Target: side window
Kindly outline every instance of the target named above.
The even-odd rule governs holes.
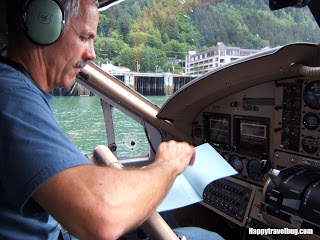
[[[107,135],[107,141],[110,148],[118,158],[121,161],[127,161],[131,162],[138,161],[148,161],[153,157],[155,153],[151,141],[150,136],[151,132],[150,125],[143,119],[136,116],[138,115],[133,115],[129,110],[125,108],[120,111],[120,110],[108,103],[101,99]],[[145,98],[159,106],[161,106],[166,100],[167,100],[168,96],[148,96]]]
[[[117,157],[120,159],[133,159],[139,156],[147,156],[149,153],[149,145],[144,126],[140,124],[124,113],[113,107],[111,112],[104,112],[102,106],[100,98],[97,96],[55,96],[51,102],[51,106],[56,119],[61,129],[82,153],[90,157],[92,154],[94,148],[99,145],[111,145],[110,147],[117,146]],[[112,114],[115,142],[108,143],[108,136],[106,126],[106,121],[103,114],[108,114],[108,118]],[[166,96],[150,96],[148,100],[155,101],[159,107],[165,102],[168,97]]]
[[[148,155],[149,151],[148,147],[148,143],[143,126],[138,123],[128,116],[117,109],[114,108],[113,113],[113,119],[115,126],[114,126],[116,142],[117,150],[117,154],[120,159],[126,157],[134,157],[144,155]]]
[[[99,97],[95,96],[55,96],[51,102],[52,111],[61,129],[82,153],[90,157],[92,154],[94,148],[99,144],[106,144],[107,142],[104,119]]]

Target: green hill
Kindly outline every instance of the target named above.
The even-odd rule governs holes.
[[[320,42],[320,31],[308,8],[289,8],[270,12],[267,0],[227,0],[223,1],[215,0],[127,0],[103,11],[100,15],[97,38],[95,42],[95,46],[97,57],[96,63],[111,62],[116,65],[126,66],[136,71],[137,61],[140,65],[140,71],[147,72],[156,72],[156,65],[159,71],[169,71],[173,64],[167,62],[167,57],[175,57],[183,60],[188,51],[193,50],[199,52],[213,47],[219,42],[223,42],[229,46],[259,49],[266,47],[275,47],[294,42]],[[177,71],[179,66],[174,66]]]

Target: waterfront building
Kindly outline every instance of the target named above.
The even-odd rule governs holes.
[[[108,73],[112,74],[127,73],[132,71],[128,68],[120,65],[118,66],[116,66],[110,63],[105,63],[107,64],[101,64],[101,69]]]
[[[201,52],[197,53],[194,51],[189,51],[186,57],[185,66],[185,74],[193,74],[200,75],[227,63],[256,53],[262,51],[257,49],[245,49],[238,47],[233,47],[227,46],[222,42],[218,42],[214,48]]]

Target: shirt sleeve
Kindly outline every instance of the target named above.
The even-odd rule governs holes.
[[[1,136],[0,143],[0,175],[2,191],[4,192],[6,200],[11,206],[22,214],[26,203],[39,186],[56,174],[68,168],[85,164],[91,164],[89,160],[81,153],[60,129],[55,119],[50,107],[38,88],[20,87],[16,89],[12,88],[9,90],[0,92],[0,132]]]

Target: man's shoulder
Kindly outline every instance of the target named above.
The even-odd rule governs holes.
[[[10,90],[8,89],[22,88],[26,88],[34,90],[34,87],[30,84],[32,84],[27,77],[17,70],[6,64],[2,63],[0,63],[0,89],[5,89]]]
[[[41,100],[39,98],[43,99],[48,106],[52,96],[39,89],[34,83],[30,81],[28,77],[19,71],[12,67],[6,64],[0,62],[0,96],[3,98],[11,97],[9,98],[18,98],[22,97],[23,99],[26,97],[33,99],[37,101]]]

